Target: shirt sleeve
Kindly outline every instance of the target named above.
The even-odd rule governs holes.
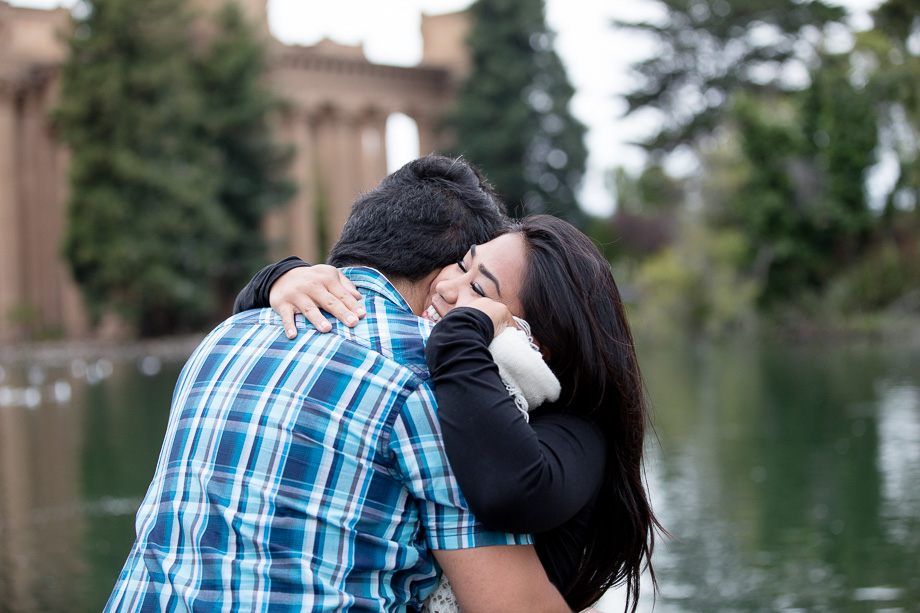
[[[423,385],[420,389],[410,394],[392,429],[389,442],[389,448],[401,480],[417,503],[427,548],[447,550],[496,545],[534,544],[531,535],[506,533],[487,526],[477,519],[470,510],[463,496],[446,456],[435,412],[434,398],[430,387]]]
[[[265,308],[270,307],[269,300],[271,285],[282,275],[295,267],[312,266],[296,256],[290,256],[260,270],[240,292],[235,300],[233,310],[234,315],[250,309]]]
[[[456,308],[435,326],[426,347],[426,359],[433,379],[446,452],[461,489],[472,511],[488,526],[512,532],[540,533],[561,526],[593,500],[600,488],[604,475],[606,445],[602,432],[592,421],[577,415],[545,412],[527,422],[504,387],[487,346],[493,336],[493,325],[488,316],[474,308]]]

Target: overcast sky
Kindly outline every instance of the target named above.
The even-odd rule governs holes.
[[[625,106],[619,95],[631,89],[628,64],[650,52],[650,46],[643,40],[613,28],[610,24],[614,17],[633,19],[657,14],[655,4],[646,0],[546,0],[548,26],[557,33],[556,48],[566,66],[569,78],[576,90],[571,111],[588,126],[587,144],[589,150],[588,171],[580,199],[587,211],[601,214],[609,212],[613,207],[612,197],[603,186],[604,170],[621,165],[636,171],[643,161],[642,151],[627,144],[650,129],[634,119],[623,120],[621,116]],[[471,0],[304,0],[269,0],[269,23],[273,34],[285,43],[309,45],[327,37],[345,44],[363,44],[368,59],[373,62],[412,66],[420,61],[422,49],[420,22],[422,13],[439,14],[468,8]],[[841,2],[862,18],[858,23],[865,24],[864,12],[878,5],[881,0],[846,0]],[[12,4],[43,7],[72,6],[76,0],[12,0]]]

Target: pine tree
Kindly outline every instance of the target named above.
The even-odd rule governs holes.
[[[736,192],[727,194],[725,210],[718,212],[709,204],[715,226],[733,225],[746,234],[752,260],[763,277],[765,302],[777,302],[806,291],[820,290],[845,267],[860,257],[876,221],[866,202],[864,184],[865,171],[875,162],[878,128],[870,92],[851,84],[849,56],[825,56],[806,90],[774,98],[738,96],[732,112],[743,159],[748,163],[744,179]]]
[[[192,323],[201,321],[211,309],[209,293],[202,290],[219,258],[219,242],[213,239],[228,223],[217,201],[215,164],[210,147],[199,137],[203,103],[191,63],[190,18],[182,0],[97,0],[83,4],[83,15],[75,20],[68,61],[64,62],[60,104],[55,114],[62,138],[72,152],[70,172],[71,191],[63,249],[93,315],[112,308],[128,323],[136,324],[144,335],[175,329],[181,321]]]
[[[661,126],[643,145],[654,157],[667,154],[682,146],[695,146],[722,124],[737,94],[769,95],[801,89],[805,84],[790,79],[788,75],[811,71],[820,50],[815,47],[815,34],[820,34],[825,26],[843,21],[846,9],[814,0],[660,0],[667,15],[661,20],[640,22],[618,21],[614,25],[649,35],[658,44],[655,54],[632,66],[640,85],[626,96],[628,114],[641,110],[657,110]]]
[[[468,42],[472,68],[453,111],[446,117],[446,124],[456,135],[454,154],[462,155],[481,168],[505,199],[510,212],[517,214],[548,213],[558,214],[580,227],[585,220],[577,203],[576,192],[584,172],[587,151],[584,142],[585,127],[569,113],[569,102],[575,92],[553,47],[553,35],[546,27],[543,0],[477,0],[469,10],[473,22]]]
[[[217,192],[219,203],[230,220],[219,268],[215,272],[219,295],[226,301],[227,296],[234,296],[255,270],[264,265],[267,251],[262,233],[258,231],[263,216],[270,210],[284,203],[293,195],[294,185],[284,174],[293,151],[277,144],[269,124],[271,114],[279,109],[280,102],[265,87],[266,56],[264,47],[236,2],[229,2],[216,14],[216,32],[208,50],[196,63],[197,82],[203,89],[205,137],[216,153],[219,170]]]
[[[238,10],[228,9],[219,17],[217,32],[207,51],[195,53],[202,40],[192,40],[192,18],[185,0],[93,0],[82,4],[69,41],[70,56],[63,66],[61,97],[55,116],[61,136],[71,151],[71,191],[63,249],[93,316],[113,310],[145,336],[198,328],[214,313],[216,290],[237,285],[261,263],[263,249],[258,224],[263,212],[289,195],[291,186],[279,178],[286,156],[271,141],[267,118],[276,102],[259,88],[264,61],[257,43],[242,21]]]

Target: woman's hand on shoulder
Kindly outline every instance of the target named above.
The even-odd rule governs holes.
[[[269,298],[272,309],[281,316],[286,336],[290,339],[296,338],[297,330],[294,321],[295,314],[299,312],[320,332],[327,332],[331,330],[331,325],[320,310],[326,311],[349,327],[355,326],[361,318],[366,315],[366,311],[359,301],[363,298],[352,282],[335,267],[327,265],[316,265],[309,267],[298,267],[290,270],[279,277],[271,286]]]

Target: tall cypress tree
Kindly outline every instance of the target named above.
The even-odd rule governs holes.
[[[267,118],[276,102],[260,88],[263,60],[258,44],[236,8],[222,13],[212,42],[196,55],[202,41],[193,39],[187,0],[93,0],[84,2],[69,41],[71,55],[64,64],[60,102],[55,114],[61,136],[71,150],[71,192],[63,249],[93,316],[112,309],[146,336],[200,327],[214,312],[216,290],[240,284],[261,262],[263,247],[257,222],[266,209],[290,195],[290,185],[279,177],[287,155],[272,143]]]
[[[70,171],[71,191],[63,249],[93,315],[113,309],[127,322],[138,325],[142,334],[155,334],[176,329],[183,322],[197,324],[211,311],[210,294],[201,290],[219,259],[220,240],[214,240],[229,224],[216,199],[217,184],[213,151],[199,135],[204,104],[195,78],[187,12],[183,0],[94,0],[83,4],[84,14],[75,19],[68,60],[64,62],[60,102],[55,114],[61,136],[72,152]]]
[[[577,205],[576,191],[583,176],[587,153],[584,141],[585,128],[568,110],[574,90],[553,47],[553,36],[546,26],[543,0],[479,0],[469,8],[473,26],[467,42],[471,58],[471,72],[463,86],[455,108],[445,119],[456,136],[455,154],[463,155],[482,169],[506,200],[510,211],[516,214],[557,213],[580,227],[585,218]]]
[[[259,226],[265,213],[290,199],[295,186],[284,174],[291,157],[292,149],[277,145],[269,122],[271,114],[279,109],[280,101],[265,88],[266,50],[236,2],[230,1],[215,16],[216,32],[208,50],[196,63],[197,82],[203,90],[205,139],[214,149],[218,166],[217,199],[230,222],[223,246],[220,266],[214,271],[219,295],[226,301],[227,296],[234,296],[255,270],[264,265],[267,249]]]

